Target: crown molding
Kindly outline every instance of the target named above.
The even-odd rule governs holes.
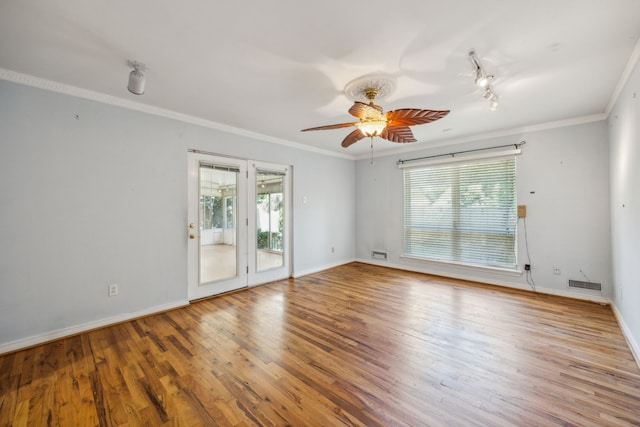
[[[522,140],[523,134],[590,123],[606,120],[608,116],[604,113],[595,114],[563,120],[507,129],[498,131],[474,134],[457,138],[437,140],[437,141],[414,144],[407,148],[405,143],[402,147],[378,152],[373,158],[379,158],[392,155],[405,154],[411,152],[419,151],[446,146],[461,144],[471,142],[510,136],[516,136]],[[371,154],[356,156],[356,160],[367,160],[371,158]]]
[[[616,86],[609,102],[605,111],[605,116],[608,118],[611,112],[615,106],[625,86],[629,80],[634,69],[638,63],[640,59],[640,38],[639,38],[625,67]]]
[[[296,149],[344,159],[355,160],[354,156],[310,146],[235,127],[146,104],[125,99],[41,78],[34,76],[0,68],[0,79],[16,83],[66,95],[98,102],[109,105],[124,108],[203,127],[258,140],[285,146]]]
[[[124,108],[228,133],[253,139],[285,146],[291,148],[314,153],[351,160],[362,160],[371,158],[371,154],[353,155],[336,152],[302,144],[188,115],[142,103],[97,92],[5,69],[0,68],[0,79],[74,97],[90,100],[113,106]],[[407,145],[374,153],[374,158],[378,158],[428,149],[449,145],[515,135],[521,137],[523,133],[528,133],[606,120],[622,89],[640,56],[640,41],[639,41],[618,85],[617,91],[605,113],[596,114],[558,121],[466,136],[450,139],[444,139],[424,144]]]

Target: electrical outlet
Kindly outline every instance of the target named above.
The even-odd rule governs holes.
[[[331,249],[331,253],[334,253],[335,251],[335,249],[332,245]]]
[[[118,294],[118,285],[116,284],[110,284],[108,288],[108,296],[117,296]]]
[[[525,264],[524,267],[525,271],[530,271],[531,269],[531,265],[529,264]]]
[[[555,275],[559,275],[561,274],[561,270],[560,267],[554,266],[552,268],[552,273]]]

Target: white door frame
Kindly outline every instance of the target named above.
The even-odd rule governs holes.
[[[291,219],[292,215],[291,202],[291,166],[257,161],[250,161],[248,168],[248,196],[249,200],[248,207],[249,208],[248,215],[249,221],[248,234],[249,238],[248,253],[248,275],[248,285],[253,286],[290,277],[291,273],[291,236],[292,224]],[[283,265],[280,267],[257,272],[257,227],[256,218],[257,182],[256,177],[258,171],[265,172],[273,172],[283,174],[284,215],[283,246]]]
[[[235,159],[194,152],[188,152],[188,221],[187,228],[188,250],[188,297],[190,301],[242,288],[247,286],[247,254],[246,243],[247,239],[246,212],[246,197],[241,195],[246,194],[247,178],[247,162]],[[200,165],[209,165],[229,168],[238,170],[237,176],[236,203],[237,212],[236,217],[236,276],[231,278],[207,283],[200,283],[200,211],[199,207],[200,195]]]
[[[187,225],[188,265],[188,300],[195,300],[226,292],[290,277],[291,273],[292,219],[292,166],[249,160],[237,159],[190,151],[188,155],[188,221]],[[236,225],[237,275],[231,278],[207,283],[200,283],[200,197],[200,165],[210,165],[220,167],[227,167],[238,170],[236,198]],[[284,202],[285,206],[283,240],[283,263],[280,267],[257,272],[257,237],[256,208],[257,193],[256,188],[256,176],[258,171],[265,172],[275,172],[284,174]]]

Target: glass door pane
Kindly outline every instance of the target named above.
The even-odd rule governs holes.
[[[200,173],[199,199],[200,209],[199,219],[200,237],[200,260],[199,285],[205,284],[238,276],[237,235],[236,231],[237,217],[236,201],[238,182],[238,171],[229,168],[200,164]]]
[[[284,231],[285,215],[284,184],[285,174],[258,170],[256,176],[256,272],[278,268],[284,265]]]

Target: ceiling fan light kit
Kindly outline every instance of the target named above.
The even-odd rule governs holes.
[[[361,122],[356,124],[356,125],[364,136],[368,137],[381,136],[382,132],[386,126],[386,121],[382,120],[362,120]]]
[[[345,87],[345,95],[355,101],[353,105],[348,111],[351,115],[359,119],[360,121],[308,128],[301,131],[323,130],[334,129],[354,126],[358,128],[351,132],[341,143],[342,147],[346,148],[365,137],[371,137],[371,146],[373,151],[373,137],[379,137],[395,143],[402,143],[417,142],[409,126],[429,123],[441,119],[448,114],[450,110],[426,110],[405,108],[391,111],[384,113],[382,107],[375,104],[374,100],[387,96],[396,88],[393,80],[384,76],[370,76],[354,80]],[[368,99],[368,103],[360,101]]]
[[[491,111],[495,111],[499,104],[497,95],[491,84],[494,77],[493,75],[486,74],[475,51],[471,50],[469,54],[470,59],[475,69],[475,77],[474,82],[483,92],[483,97],[489,101],[489,107]]]

